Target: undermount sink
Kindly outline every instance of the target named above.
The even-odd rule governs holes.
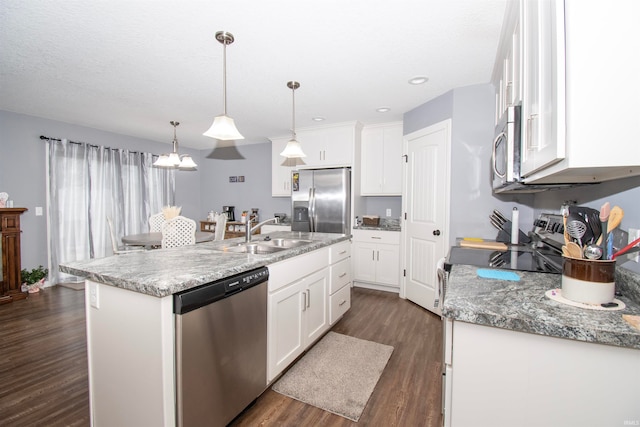
[[[287,249],[287,247],[281,247],[269,245],[264,245],[255,243],[242,243],[232,246],[223,246],[216,249],[226,252],[242,253],[257,254],[266,254],[273,253]]]
[[[289,239],[283,238],[276,238],[269,240],[264,240],[259,242],[260,245],[268,245],[269,247],[284,248],[292,248],[302,246],[313,242],[310,240]]]

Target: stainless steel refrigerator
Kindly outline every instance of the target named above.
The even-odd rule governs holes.
[[[336,168],[330,169],[299,170],[292,172],[292,231],[305,231],[350,234],[351,202],[350,198],[351,184],[351,168]]]

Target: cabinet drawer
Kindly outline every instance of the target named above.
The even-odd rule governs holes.
[[[330,247],[330,263],[333,264],[343,259],[350,257],[351,247],[351,241],[343,241]]]
[[[378,243],[391,244],[400,244],[400,232],[394,231],[368,230],[363,230],[359,229],[357,230],[353,230],[353,239],[357,241],[364,242]]]
[[[292,282],[300,280],[310,274],[327,267],[329,256],[329,251],[327,247],[275,263],[267,266],[269,270],[269,292],[272,292],[285,286]]]
[[[339,319],[348,311],[350,307],[351,293],[351,285],[345,286],[336,293],[330,297],[330,323],[331,325]]]
[[[329,293],[334,294],[338,290],[351,281],[351,267],[350,258],[347,258],[331,266],[330,269],[331,280]]]

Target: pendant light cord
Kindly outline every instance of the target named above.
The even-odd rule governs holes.
[[[227,40],[226,40],[224,41],[223,42],[223,113],[226,117],[227,113],[227,109],[226,88],[227,85],[226,80],[226,56]]]
[[[292,103],[293,107],[292,112],[292,134],[294,141],[296,138],[296,133],[295,128],[296,130],[295,123],[295,87],[293,87],[292,90]]]

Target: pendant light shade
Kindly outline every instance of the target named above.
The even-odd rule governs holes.
[[[239,132],[235,125],[234,120],[227,115],[226,88],[226,46],[234,42],[234,36],[230,33],[223,31],[217,31],[215,37],[223,46],[223,114],[215,117],[212,126],[202,135],[221,140],[232,140],[245,139]]]
[[[189,155],[184,155],[180,156],[178,152],[178,142],[176,134],[176,128],[180,123],[176,121],[171,121],[170,123],[174,128],[173,149],[172,153],[160,155],[158,159],[153,164],[153,166],[162,168],[186,170],[196,170],[197,165]]]
[[[286,86],[292,89],[292,132],[292,137],[285,147],[285,149],[279,155],[289,158],[302,158],[306,157],[299,142],[298,142],[296,138],[295,123],[295,90],[299,88],[300,86],[299,82],[293,81],[289,81]]]

